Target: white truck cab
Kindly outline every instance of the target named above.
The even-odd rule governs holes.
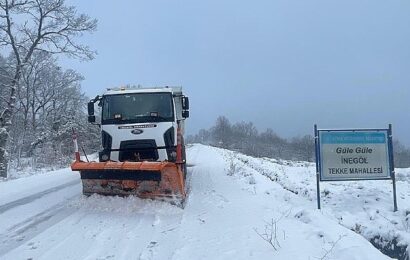
[[[102,146],[102,150],[99,154],[99,162],[114,161],[120,162],[127,161],[135,162],[144,161],[166,161],[175,162],[177,157],[177,152],[176,148],[179,140],[182,144],[183,153],[182,158],[185,162],[185,155],[183,141],[185,119],[189,117],[189,99],[183,95],[181,87],[144,88],[139,87],[123,87],[108,89],[102,96],[98,96],[89,102],[88,106],[89,122],[96,123],[96,118],[94,114],[94,103],[98,103],[101,108],[101,121],[97,123],[101,126]]]

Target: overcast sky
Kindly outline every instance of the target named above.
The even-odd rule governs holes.
[[[84,37],[82,41],[98,51],[97,59],[86,63],[63,59],[64,66],[75,69],[84,75],[83,89],[89,97],[100,94],[108,87],[132,84],[147,86],[182,85],[191,101],[191,117],[188,122],[188,133],[194,133],[201,128],[207,128],[212,125],[218,115],[226,115],[232,122],[252,120],[259,130],[271,128],[281,135],[287,137],[312,133],[314,122],[321,128],[350,127],[387,127],[387,123],[392,123],[395,136],[410,146],[410,0],[345,0],[341,1],[317,0],[270,0],[260,1],[216,0],[197,1],[157,0],[135,1],[69,0],[81,12],[98,19],[98,30],[93,35]]]

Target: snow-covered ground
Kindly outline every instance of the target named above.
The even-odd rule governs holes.
[[[396,238],[399,244],[409,244],[410,220],[406,219],[410,212],[409,170],[398,171],[398,212],[393,212],[391,186],[389,181],[321,183],[322,197],[322,210],[317,210],[314,165],[309,163],[281,162],[270,159],[258,159],[221,149],[195,144],[187,151],[189,163],[195,165],[190,168],[191,189],[186,206],[182,209],[164,202],[145,200],[132,197],[125,198],[96,196],[82,197],[79,175],[67,169],[0,182],[0,259],[309,259],[390,259],[374,247],[368,240],[378,236],[388,239]]]

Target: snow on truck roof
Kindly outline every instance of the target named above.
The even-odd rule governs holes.
[[[155,93],[166,92],[170,92],[174,94],[182,94],[182,87],[148,87],[144,88],[139,86],[132,86],[130,87],[128,86],[126,87],[108,88],[104,95],[114,95],[118,94],[137,93]]]

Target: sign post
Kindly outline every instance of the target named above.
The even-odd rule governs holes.
[[[315,142],[316,166],[316,176],[317,194],[317,205],[319,210],[321,208],[320,203],[320,171],[319,160],[320,162],[319,156],[320,156],[319,152],[318,148],[319,150],[318,131],[316,123],[314,126],[314,138]]]
[[[393,125],[389,124],[388,135],[389,133],[389,141],[390,159],[391,162],[390,165],[391,176],[393,185],[393,193],[394,207],[394,211],[396,211],[398,210],[397,203],[396,188],[395,173],[394,163],[393,154],[392,130],[392,126]]]
[[[392,128],[390,124],[388,129],[322,129],[318,130],[316,125],[314,126],[315,136],[315,140],[316,160],[318,209],[320,209],[320,192],[319,181],[346,181],[369,180],[392,180],[393,184],[394,211],[397,211],[395,176],[393,159]]]

